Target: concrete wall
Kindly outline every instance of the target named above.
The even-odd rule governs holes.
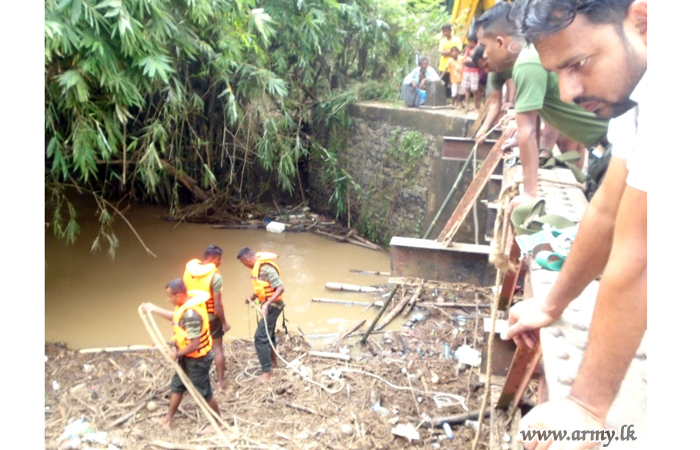
[[[352,121],[345,150],[338,156],[342,166],[362,188],[362,194],[351,198],[351,224],[371,239],[378,239],[370,233],[375,230],[385,240],[391,236],[422,237],[429,226],[456,179],[463,163],[459,161],[441,159],[443,136],[464,137],[473,120],[461,112],[455,112],[449,109],[435,110],[398,107],[381,103],[368,102],[351,105],[349,110]],[[409,132],[418,132],[428,145],[411,181],[403,179],[405,168],[391,153],[393,132],[398,129],[402,140]],[[314,210],[329,211],[328,201],[331,191],[329,184],[321,182],[319,161],[310,161],[309,170],[310,203]],[[464,178],[431,234],[430,238],[436,238],[469,185],[472,175],[469,169]],[[457,242],[474,243],[473,220],[470,215],[456,237]],[[484,226],[486,219],[485,211],[479,218],[480,228]],[[387,212],[384,207],[387,198],[392,198]]]

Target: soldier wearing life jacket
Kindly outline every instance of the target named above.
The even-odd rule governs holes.
[[[225,360],[223,348],[223,336],[231,327],[225,319],[222,297],[222,289],[223,281],[219,269],[223,252],[219,246],[209,245],[205,250],[203,260],[193,259],[187,263],[183,278],[188,290],[198,290],[208,292],[209,297],[206,303],[214,350],[214,361],[219,389],[224,389]]]
[[[153,312],[172,322],[174,331],[173,340],[177,349],[170,355],[172,359],[178,362],[195,387],[215,412],[219,414],[218,404],[213,396],[209,372],[213,361],[212,342],[206,304],[209,294],[204,291],[188,290],[185,284],[180,277],[169,282],[166,286],[166,292],[167,300],[175,306],[174,312],[149,303],[142,304],[141,308],[147,312]],[[161,422],[165,428],[170,428],[171,420],[181,401],[183,394],[187,389],[177,373],[173,377],[171,383],[171,398],[167,414]]]
[[[246,303],[253,302],[260,307],[263,318],[259,321],[254,337],[255,348],[262,368],[262,373],[256,383],[264,383],[272,377],[272,368],[277,368],[277,349],[275,335],[275,328],[277,320],[285,307],[282,297],[284,287],[280,278],[280,269],[272,260],[277,258],[276,254],[263,252],[255,253],[250,247],[245,247],[239,252],[238,257],[242,264],[251,269],[251,277],[254,293],[245,299]]]

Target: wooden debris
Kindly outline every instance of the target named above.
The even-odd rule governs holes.
[[[350,269],[350,272],[354,273],[358,273],[368,275],[391,276],[390,272],[372,271],[360,270]]]
[[[146,406],[148,402],[152,399],[148,397],[148,399],[141,402],[138,406],[127,413],[123,415],[105,427],[107,431],[116,426],[121,424],[133,416]]]
[[[331,347],[335,347],[337,345],[350,335],[361,327],[366,321],[366,319],[362,319],[357,323],[347,332],[338,339],[331,344]]]
[[[470,304],[464,303],[446,302],[442,303],[434,302],[423,302],[420,307],[435,308],[488,308],[489,305],[485,304]]]
[[[349,284],[338,283],[334,282],[328,282],[325,284],[325,288],[331,290],[345,291],[354,292],[361,292],[372,293],[380,291],[380,289],[374,287]]]
[[[356,306],[372,306],[372,303],[368,302],[363,302],[343,300],[336,299],[322,298],[312,298],[312,302],[330,303],[337,304]]]
[[[350,356],[337,353],[324,352],[318,351],[309,351],[309,354],[312,356],[335,359],[346,361],[350,361]]]
[[[376,330],[379,331],[391,322],[396,316],[400,314],[411,298],[412,297],[406,296],[394,308],[376,327]]]
[[[422,285],[418,287],[418,288],[414,293],[413,295],[409,301],[403,312],[403,317],[407,317],[419,297],[423,291],[423,285]]]

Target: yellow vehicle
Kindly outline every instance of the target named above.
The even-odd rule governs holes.
[[[455,0],[453,7],[451,20],[453,27],[453,33],[462,37],[463,41],[466,41],[467,32],[476,14],[480,14],[494,6],[496,2],[495,0]]]

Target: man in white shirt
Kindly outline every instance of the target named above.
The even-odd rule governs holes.
[[[607,138],[613,145],[611,161],[602,185],[591,201],[580,224],[578,234],[556,283],[545,298],[533,298],[514,305],[510,311],[507,337],[515,340],[518,345],[534,346],[536,337],[533,331],[556,321],[570,302],[579,296],[585,287],[602,273],[588,344],[578,375],[567,399],[536,406],[521,422],[521,428],[550,429],[590,429],[603,428],[609,409],[646,330],[647,308],[647,188],[648,178],[644,132],[646,89],[643,80],[647,65],[647,2],[643,0],[521,0],[519,4],[518,22],[526,39],[537,47],[543,67],[558,72],[561,100],[574,102],[601,118],[612,118]],[[591,447],[593,442],[556,441],[526,443],[527,449],[575,449]]]
[[[405,103],[410,107],[417,107],[425,103],[426,97],[425,85],[426,81],[438,81],[440,77],[436,71],[429,64],[429,59],[424,56],[420,57],[418,66],[405,77],[402,84],[401,96]]]

